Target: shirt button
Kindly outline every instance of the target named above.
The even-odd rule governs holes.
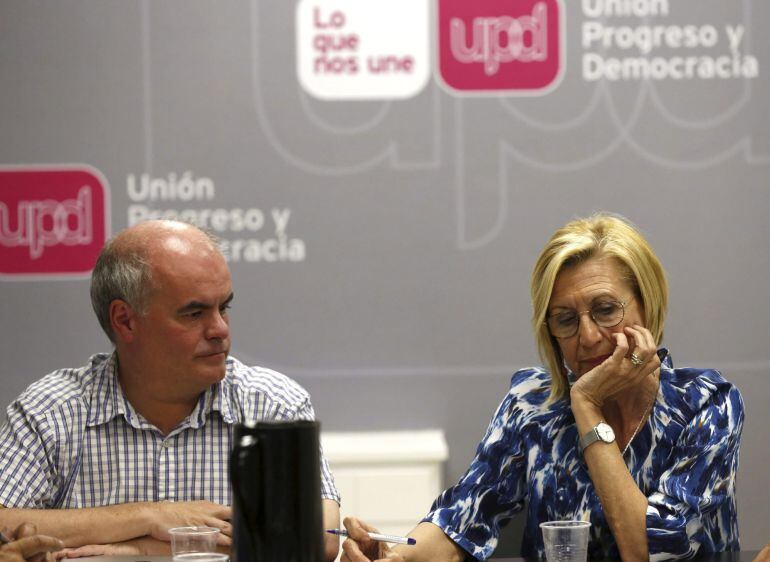
[[[171,443],[168,441],[163,441],[162,443],[162,447],[165,448],[167,448],[171,446]]]

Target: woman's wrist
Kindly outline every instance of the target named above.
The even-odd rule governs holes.
[[[579,432],[581,436],[599,423],[604,420],[604,415],[600,407],[592,400],[583,393],[574,389],[571,393],[571,407],[577,426]]]
[[[594,397],[584,392],[577,386],[573,386],[570,392],[570,400],[573,411],[577,408],[588,410],[595,409],[601,414],[602,402]]]

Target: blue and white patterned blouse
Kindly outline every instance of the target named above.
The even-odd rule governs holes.
[[[544,549],[539,522],[574,519],[588,520],[592,523],[588,557],[619,559],[619,553],[578,446],[578,435],[569,402],[565,399],[545,406],[551,385],[549,372],[532,367],[513,374],[510,390],[495,414],[465,476],[438,497],[425,519],[439,526],[454,542],[480,561],[489,557],[496,547],[501,526],[526,505],[527,515],[521,555],[543,557]],[[691,557],[696,553],[739,549],[735,487],[739,446],[744,417],[742,397],[717,371],[686,368],[674,369],[668,356],[661,367],[660,386],[652,414],[631,443],[624,457],[631,474],[648,501],[646,521],[650,559],[661,560]]]

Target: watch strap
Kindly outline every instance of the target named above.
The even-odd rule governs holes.
[[[611,428],[606,422],[602,421],[595,426],[580,438],[579,443],[579,447],[581,452],[585,450],[590,445],[598,441],[606,443],[611,443],[615,441],[614,433]],[[603,438],[599,430],[600,426],[606,426],[612,439]]]
[[[600,440],[600,438],[596,427],[594,427],[581,437],[579,442],[580,452],[584,451],[587,447],[595,442]]]

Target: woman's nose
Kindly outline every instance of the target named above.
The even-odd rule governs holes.
[[[602,336],[601,328],[597,325],[590,313],[587,312],[579,315],[578,335],[580,344],[589,348],[601,340]]]

